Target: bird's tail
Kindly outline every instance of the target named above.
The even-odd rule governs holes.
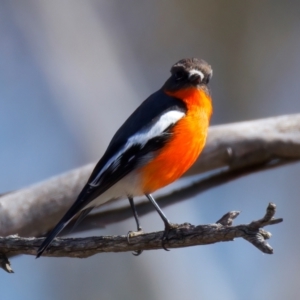
[[[54,228],[47,236],[39,248],[37,252],[36,258],[39,258],[42,254],[49,246],[53,240],[66,226],[69,222],[71,220],[66,221],[65,222],[64,217]]]
[[[91,193],[87,193],[89,187],[87,184],[83,189],[74,203],[65,214],[56,226],[50,232],[42,243],[37,252],[37,254],[36,258],[39,258],[42,254],[49,246],[52,242],[55,237],[64,229],[77,213],[81,211],[85,206],[95,198]],[[81,213],[85,216],[87,214]],[[86,197],[87,194],[90,198]]]
[[[39,258],[42,254],[49,246],[53,240],[68,224],[77,213],[81,210],[83,205],[82,206],[79,202],[75,202],[58,223],[47,236],[39,248],[37,252],[37,254],[36,258]]]

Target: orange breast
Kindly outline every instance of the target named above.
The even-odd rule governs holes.
[[[183,99],[187,106],[187,115],[177,122],[173,129],[173,135],[170,141],[165,145],[163,149],[159,151],[154,159],[141,169],[142,187],[144,193],[151,193],[171,183],[183,175],[188,170],[198,157],[202,150],[205,144],[209,122],[212,111],[211,98],[202,90],[194,88],[192,89],[186,89],[174,93],[166,92],[168,95]]]

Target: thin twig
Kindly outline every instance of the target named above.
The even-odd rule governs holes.
[[[7,257],[4,253],[0,253],[0,268],[4,269],[6,272],[10,273],[14,273],[14,272],[11,267],[11,264]]]

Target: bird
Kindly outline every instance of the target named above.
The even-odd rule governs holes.
[[[205,60],[194,58],[188,58],[180,60],[171,67],[171,75],[159,90],[150,95],[128,118],[117,131],[110,142],[104,154],[95,167],[85,185],[75,201],[62,218],[46,237],[37,251],[37,259],[49,247],[53,240],[67,225],[74,217],[78,217],[77,223],[83,219],[92,209],[110,201],[121,198],[128,198],[136,223],[138,232],[142,230],[134,203],[134,197],[145,195],[152,204],[164,223],[163,246],[167,238],[172,225],[155,200],[152,193],[168,185],[178,179],[191,167],[202,151],[205,145],[210,120],[212,113],[212,102],[210,89],[208,85],[212,76],[212,68]],[[137,251],[136,256],[142,252]]]

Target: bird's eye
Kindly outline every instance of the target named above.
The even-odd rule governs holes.
[[[176,71],[178,72],[174,73],[174,76],[176,80],[180,80],[184,78],[185,77],[185,73],[182,71]]]

